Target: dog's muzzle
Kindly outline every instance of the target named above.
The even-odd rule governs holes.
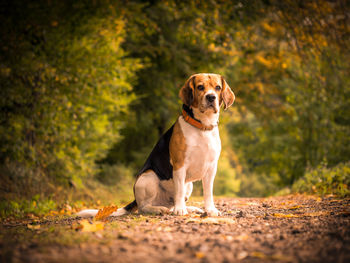
[[[206,94],[206,98],[207,102],[211,103],[211,104],[215,101],[216,97],[216,96],[212,94],[208,94],[207,96]]]
[[[204,112],[209,109],[212,109],[216,114],[217,112],[217,104],[216,100],[217,98],[215,94],[209,94],[205,95],[202,106],[202,110],[200,111]]]

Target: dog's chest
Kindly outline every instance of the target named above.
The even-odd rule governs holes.
[[[185,160],[184,164],[186,171],[186,182],[199,180],[203,178],[208,172],[215,172],[216,167],[219,157],[221,149],[221,143],[219,135],[218,128],[214,128],[213,130],[209,131],[202,131],[192,126],[187,123],[182,119],[180,119],[180,123],[182,131],[186,140],[186,147]]]

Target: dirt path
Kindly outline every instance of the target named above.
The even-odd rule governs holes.
[[[159,216],[144,216],[135,214],[112,219],[105,223],[104,229],[96,232],[83,232],[79,227],[79,220],[70,218],[41,221],[40,226],[27,224],[14,226],[13,221],[1,224],[0,253],[1,262],[157,262],[350,262],[350,199],[321,198],[300,196],[290,196],[288,197],[258,198],[229,198],[217,199],[216,203],[223,216],[216,218],[200,217],[196,215],[182,217],[169,215]],[[201,203],[191,202],[200,207]]]

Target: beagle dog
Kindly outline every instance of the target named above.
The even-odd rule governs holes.
[[[135,200],[123,208],[118,209],[112,216],[118,216],[132,212],[138,209],[139,212],[160,214],[172,212],[176,215],[185,215],[191,212],[203,212],[200,208],[186,206],[186,202],[192,193],[193,181],[202,180],[205,211],[211,216],[219,216],[219,212],[214,205],[213,194],[213,184],[217,169],[217,165],[221,149],[221,144],[218,127],[220,107],[223,103],[225,109],[232,105],[235,99],[235,95],[222,76],[215,74],[200,73],[191,76],[180,90],[179,95],[183,103],[182,115],[180,115],[175,123],[159,140],[150,154],[143,167],[138,173],[134,188]],[[98,210],[83,210],[77,214],[82,217],[94,216]]]

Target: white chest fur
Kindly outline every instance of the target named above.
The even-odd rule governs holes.
[[[218,127],[216,127],[212,130],[208,131],[203,131],[185,122],[181,115],[179,118],[179,123],[185,138],[186,142],[186,151],[185,156],[184,167],[186,171],[186,182],[196,181],[201,179],[209,173],[211,173],[216,170],[217,162],[219,158],[221,149],[221,143],[219,135]]]

